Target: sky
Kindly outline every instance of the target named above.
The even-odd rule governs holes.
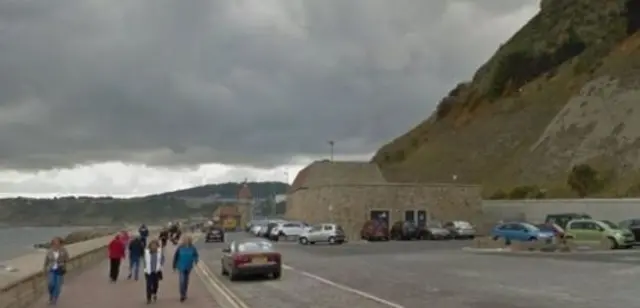
[[[538,11],[538,1],[528,0],[322,0],[218,0],[196,1],[155,0],[0,0],[0,187],[0,196],[102,195],[133,196],[172,190],[209,183],[249,180],[292,181],[298,171],[313,160],[328,158],[330,151],[329,140],[335,141],[336,159],[368,160],[379,147],[428,117],[442,97],[460,81],[469,80],[477,68],[506,40]]]

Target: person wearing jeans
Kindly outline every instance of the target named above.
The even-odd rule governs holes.
[[[131,279],[133,277],[137,281],[139,276],[140,260],[143,257],[145,249],[145,246],[141,239],[142,238],[135,237],[130,241],[129,246],[129,274],[127,279]]]
[[[173,260],[173,270],[179,272],[179,285],[180,301],[183,302],[187,299],[187,295],[190,275],[194,265],[199,261],[199,255],[197,250],[193,243],[191,236],[185,236],[181,244],[176,248]]]
[[[50,247],[45,256],[44,263],[44,270],[46,274],[49,298],[49,302],[51,305],[55,305],[60,295],[63,282],[63,278],[66,272],[66,264],[69,259],[69,254],[62,244],[62,239],[59,237],[54,237],[51,242]]]
[[[157,240],[153,240],[149,242],[148,247],[144,252],[144,268],[146,287],[146,296],[147,304],[157,301],[157,294],[160,280],[163,278],[162,268],[164,263],[164,255]]]

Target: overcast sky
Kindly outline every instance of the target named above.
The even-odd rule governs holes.
[[[367,159],[378,147],[428,117],[440,98],[458,82],[467,79],[500,45],[538,11],[538,0],[427,0],[213,0],[191,1],[159,0],[0,0],[0,169],[0,194],[113,194],[122,195],[143,194],[226,180],[285,180],[285,169],[291,181],[298,169],[313,159],[329,156],[328,140],[336,140],[336,151],[342,157]]]

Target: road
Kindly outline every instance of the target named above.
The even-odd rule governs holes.
[[[423,242],[351,243],[340,246],[315,245],[304,246],[293,243],[277,243],[278,249],[282,252],[286,268],[280,281],[254,280],[230,283],[225,277],[216,277],[250,308],[285,308],[316,307],[320,308],[367,307],[421,308],[427,306],[449,308],[544,308],[561,306],[565,308],[640,307],[640,287],[637,282],[640,278],[640,254],[633,252],[611,256],[606,255],[580,256],[516,256],[468,253],[459,250],[466,243],[456,242]],[[213,274],[219,275],[222,243],[199,243],[203,260]],[[244,234],[229,234],[228,240],[249,237]]]

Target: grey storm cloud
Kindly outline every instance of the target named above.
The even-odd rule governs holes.
[[[14,169],[44,169],[107,161],[117,161],[167,166],[219,163],[267,167],[289,162],[292,156],[313,156],[328,152],[327,140],[336,140],[337,151],[346,154],[367,154],[428,116],[438,101],[458,80],[467,78],[513,29],[495,29],[496,34],[470,36],[470,31],[478,25],[515,12],[525,6],[535,6],[538,1],[352,0],[292,1],[258,0],[195,0],[191,1],[159,0],[58,0],[54,1],[0,0],[0,167]],[[454,12],[467,16],[462,21],[447,20]]]

